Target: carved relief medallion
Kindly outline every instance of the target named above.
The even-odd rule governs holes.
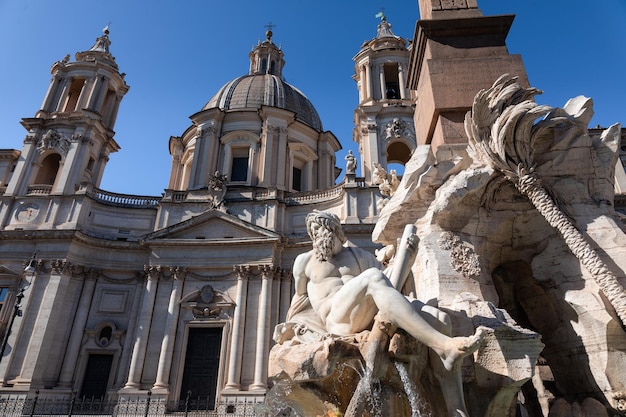
[[[16,219],[20,222],[31,222],[35,220],[38,216],[40,212],[40,209],[38,205],[34,203],[23,203],[17,210],[16,215]]]

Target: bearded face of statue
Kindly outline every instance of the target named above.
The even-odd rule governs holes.
[[[315,255],[318,260],[322,261],[326,261],[332,257],[335,246],[337,243],[334,233],[329,229],[322,226],[318,226],[313,229],[314,236],[313,241],[313,246]]]

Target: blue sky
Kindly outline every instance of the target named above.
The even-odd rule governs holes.
[[[374,16],[383,7],[396,35],[412,39],[416,21],[419,17],[417,0],[381,0],[295,2],[291,0],[243,1],[188,0],[172,1],[154,0],[150,2],[110,0],[103,2],[80,0],[0,0],[0,148],[21,149],[26,132],[19,123],[21,118],[33,116],[41,104],[49,84],[51,64],[67,55],[89,49],[110,20],[111,51],[131,88],[122,103],[115,129],[121,151],[111,155],[101,186],[105,190],[121,193],[159,196],[168,184],[171,162],[168,147],[169,136],[180,136],[190,124],[189,116],[198,111],[224,83],[248,72],[248,53],[257,41],[264,38],[265,24],[274,22],[274,42],[283,46],[286,63],[283,74],[287,81],[305,93],[317,108],[325,129],[333,132],[345,147],[337,157],[338,165],[343,167],[343,155],[350,149],[358,155],[356,144],[352,141],[353,113],[358,97],[353,77],[353,58],[364,41],[375,37],[378,20]],[[562,106],[568,98],[583,94],[594,99],[596,113],[590,125],[607,126],[616,122],[626,123],[626,32],[622,29],[626,18],[626,0],[605,0],[598,2],[579,0],[479,0],[479,6],[485,15],[512,14],[516,17],[507,42],[510,53],[522,55],[532,85],[545,91],[536,101],[554,106]]]

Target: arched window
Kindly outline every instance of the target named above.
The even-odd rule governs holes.
[[[267,69],[267,59],[265,58],[263,58],[261,62],[261,73],[264,74],[266,73]]]
[[[46,185],[54,185],[59,168],[61,159],[61,156],[58,154],[50,154],[43,159],[35,180],[35,184]]]

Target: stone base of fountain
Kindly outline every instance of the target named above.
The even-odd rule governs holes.
[[[374,373],[369,373],[366,393],[361,392],[355,397],[355,391],[361,390],[359,383],[368,373],[366,362],[369,330],[348,338],[333,338],[302,344],[290,344],[275,345],[270,352],[270,374],[273,385],[266,398],[263,410],[259,410],[259,415],[296,417],[343,416],[353,401],[359,401],[359,415],[376,417],[437,415],[431,409],[439,403],[445,416],[445,406],[432,376],[428,376],[428,349],[402,331],[398,331],[389,342],[384,355],[379,355]],[[431,389],[423,389],[426,384]]]
[[[465,358],[460,374],[465,399],[455,397],[459,393],[449,390],[455,383],[443,370],[437,355],[402,330],[392,331],[372,362],[372,341],[381,340],[376,333],[380,327],[348,337],[338,338],[294,332],[297,336],[277,344],[271,349],[269,372],[273,384],[261,409],[256,413],[260,416],[310,417],[325,416],[365,416],[388,417],[409,416],[414,417],[462,415],[497,417],[510,414],[510,408],[516,404],[517,395],[522,385],[531,381],[537,359],[543,347],[538,334],[518,326],[505,311],[497,309],[490,303],[478,300],[469,293],[457,299],[452,310],[445,310],[458,334],[470,334],[479,326],[486,332],[476,354]],[[354,398],[366,398],[362,408],[354,407]],[[290,326],[283,325],[278,327],[279,334]],[[375,370],[365,364],[376,362]],[[467,406],[467,411],[459,412],[463,407],[463,400]],[[362,396],[360,389],[369,389]],[[363,378],[370,379],[364,385]]]

